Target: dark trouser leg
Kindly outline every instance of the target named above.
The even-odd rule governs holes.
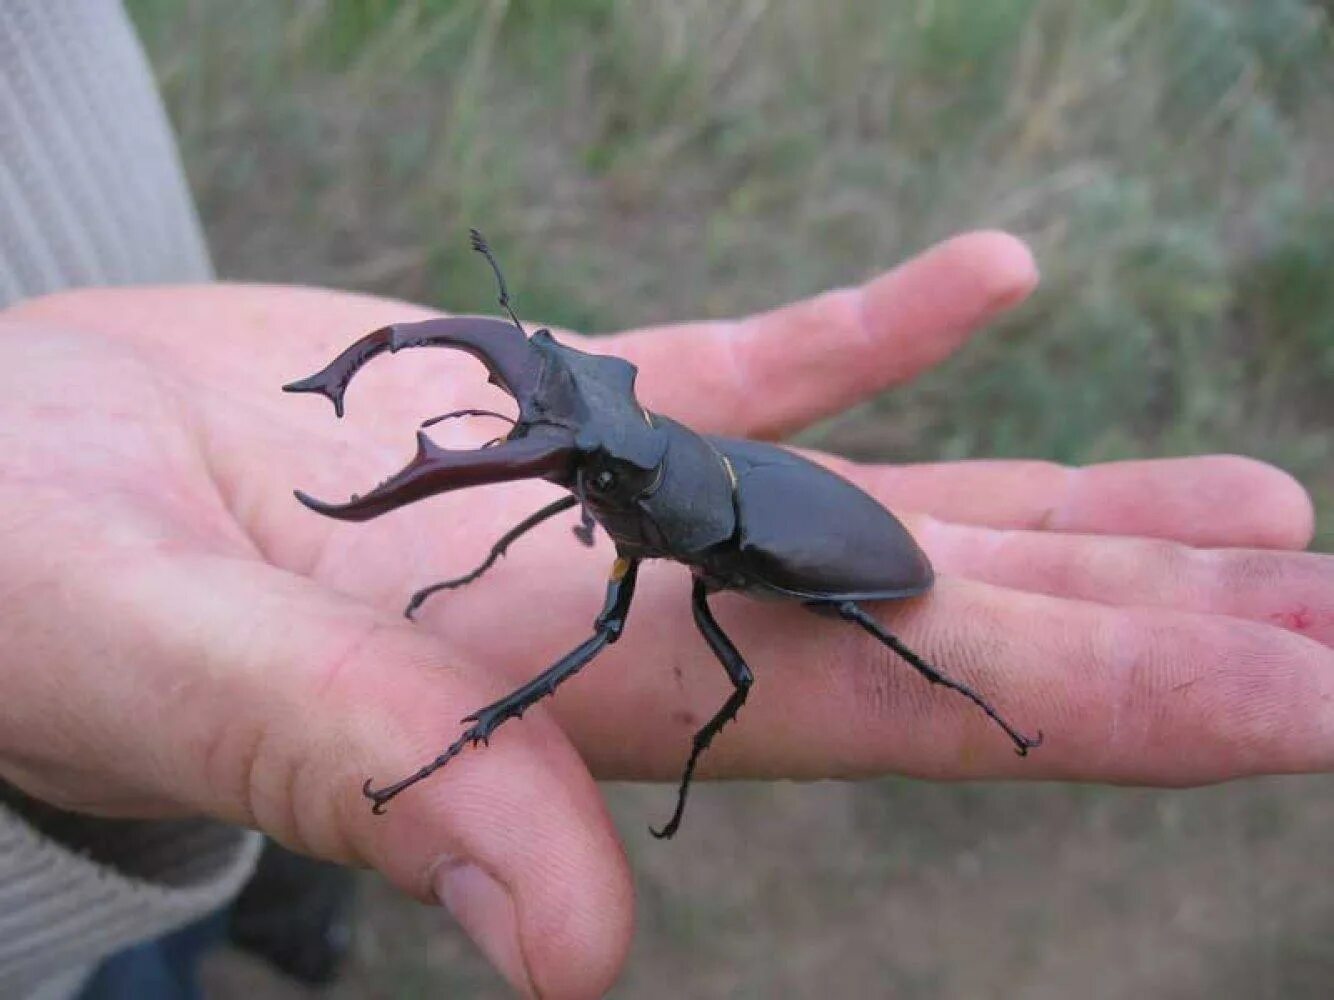
[[[273,841],[267,841],[256,872],[231,907],[228,934],[233,944],[257,956],[303,984],[314,986],[333,983],[352,946],[355,886],[351,869],[292,853]]]
[[[488,742],[490,736],[505,720],[522,717],[523,712],[544,697],[553,694],[558,685],[573,675],[603,649],[620,637],[633,595],[639,561],[620,558],[615,563],[608,585],[603,610],[596,619],[594,635],[555,664],[509,695],[466,717],[461,721],[473,723],[460,737],[435,759],[401,781],[377,790],[373,789],[368,778],[362,793],[374,802],[373,812],[382,813],[386,803],[402,791],[443,767],[467,746]]]
[[[663,839],[670,838],[677,832],[682,819],[689,787],[699,758],[726,723],[733,720],[744,703],[753,680],[751,671],[733,644],[714,619],[707,604],[707,590],[702,581],[696,579],[692,596],[692,609],[696,625],[725,669],[735,688],[734,692],[708,723],[695,734],[691,751],[679,788],[676,808],[669,822],[661,829],[649,831],[656,837]]]
[[[412,618],[416,610],[433,594],[442,590],[458,588],[475,580],[488,570],[500,556],[504,555],[509,545],[530,530],[555,515],[571,508],[578,502],[574,496],[566,496],[543,508],[522,521],[503,535],[492,548],[484,561],[476,568],[465,575],[428,586],[413,594],[404,612],[406,617]]]
[[[855,602],[844,601],[822,606],[833,608],[843,619],[856,623],[896,653],[931,683],[942,685],[963,695],[984,711],[1012,740],[1019,756],[1026,756],[1029,749],[1040,746],[1043,739],[1041,732],[1032,738],[1022,735],[1000,716],[998,712],[983,698],[966,685],[948,678],[905,645]]]

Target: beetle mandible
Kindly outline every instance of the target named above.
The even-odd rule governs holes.
[[[954,690],[974,703],[1009,736],[1021,757],[1043,740],[1018,733],[979,693],[945,675],[899,640],[863,608],[863,603],[924,595],[935,581],[931,564],[900,521],[873,498],[829,470],[775,445],[701,434],[641,406],[634,393],[636,366],[618,358],[596,356],[562,345],[544,328],[528,336],[514,311],[500,266],[479,231],[472,230],[472,247],[488,261],[499,288],[499,303],[511,320],[459,316],[383,327],[351,345],[324,369],[283,389],[324,395],[342,417],[347,384],[359,369],[377,355],[410,347],[439,346],[470,352],[519,406],[517,420],[486,410],[459,410],[428,420],[417,433],[417,455],[401,470],[367,494],[332,505],[296,491],[297,499],[318,513],[343,520],[364,521],[434,494],[484,484],[540,477],[571,492],[523,520],[498,540],[482,564],[464,576],[427,586],[412,596],[405,613],[409,618],[431,594],[460,586],[480,577],[518,537],[550,518],[579,505],[583,518],[575,533],[590,546],[595,522],[615,543],[617,555],[591,637],[516,691],[464,718],[464,733],[435,759],[396,783],[375,790],[369,778],[362,789],[378,814],[397,794],[441,768],[468,746],[486,742],[499,725],[530,708],[621,636],[642,559],[668,559],[687,565],[693,576],[692,612],[696,626],[731,680],[734,690],[714,716],[694,736],[671,819],[653,835],[667,839],[678,831],[697,761],[724,725],[737,717],[753,682],[752,671],[710,612],[708,595],[725,590],[795,602],[859,626],[897,654],[930,682]],[[423,429],[443,419],[486,414],[512,421],[508,435],[475,451],[445,450],[433,444]]]

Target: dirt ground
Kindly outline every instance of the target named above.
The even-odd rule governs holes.
[[[631,852],[639,889],[639,932],[628,970],[612,996],[643,999],[748,997],[1049,998],[1318,998],[1334,990],[1334,884],[1328,879],[1334,794],[1328,779],[1285,777],[1184,792],[1049,785],[935,785],[899,780],[858,784],[701,785],[685,832],[671,844],[655,842],[644,827],[669,805],[666,787],[607,786],[614,813]],[[337,986],[319,993],[295,988],[241,955],[221,952],[206,967],[209,996],[273,1000],[306,997],[504,997],[507,991],[442,912],[408,902],[369,875],[362,881],[354,960]]]

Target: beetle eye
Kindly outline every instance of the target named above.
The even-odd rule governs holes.
[[[614,488],[616,484],[616,476],[610,471],[604,469],[596,474],[593,478],[590,484],[597,492],[607,492]]]

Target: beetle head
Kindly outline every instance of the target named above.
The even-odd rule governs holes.
[[[665,437],[634,397],[635,366],[621,359],[594,355],[562,345],[545,329],[528,338],[515,325],[492,319],[448,318],[382,328],[355,342],[321,372],[283,387],[287,391],[316,393],[328,397],[341,417],[345,391],[353,375],[374,356],[408,347],[441,346],[464,350],[482,361],[494,382],[516,400],[520,414],[509,434],[496,446],[469,451],[441,449],[419,430],[416,455],[402,470],[365,495],[343,504],[330,504],[297,492],[298,499],[319,513],[345,520],[365,520],[434,494],[476,485],[527,478],[543,478],[571,489],[586,488],[591,501],[599,505],[616,504],[626,491],[642,492],[653,481],[666,447]]]
[[[562,484],[586,487],[594,500],[609,504],[625,494],[635,495],[655,479],[666,449],[666,436],[635,397],[636,366],[620,358],[595,355],[562,345],[543,329],[534,334],[530,343],[544,358],[542,383],[534,405],[541,421],[566,428],[573,434],[574,456],[573,481]]]

